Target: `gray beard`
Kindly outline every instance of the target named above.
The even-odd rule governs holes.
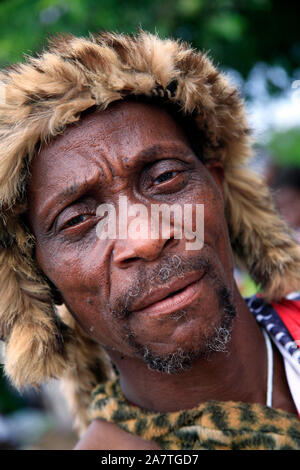
[[[168,374],[173,374],[191,369],[193,365],[197,360],[202,359],[208,360],[213,353],[220,352],[224,353],[228,352],[227,345],[230,344],[233,321],[236,316],[236,309],[231,300],[231,293],[224,285],[218,292],[219,301],[222,305],[222,315],[220,323],[214,330],[210,336],[204,336],[196,351],[194,350],[185,351],[180,348],[173,352],[165,355],[159,355],[152,351],[148,346],[144,346],[135,341],[134,335],[132,333],[128,335],[130,344],[138,355],[148,367],[149,369]],[[173,317],[175,321],[187,313],[183,310],[178,310]]]
[[[176,276],[180,277],[189,270],[185,267],[201,268],[205,268],[210,275],[214,278],[221,316],[219,324],[209,336],[203,335],[201,342],[196,350],[183,350],[179,348],[173,352],[165,355],[158,355],[147,346],[141,344],[136,341],[134,334],[128,327],[124,327],[124,337],[136,353],[151,370],[155,370],[163,373],[172,374],[191,369],[196,360],[203,359],[209,359],[212,353],[219,352],[227,353],[227,346],[230,341],[233,321],[236,316],[236,309],[232,299],[232,295],[230,290],[226,286],[217,276],[209,262],[201,257],[188,264],[176,255],[171,258],[167,257],[165,263],[151,280],[153,283],[158,280],[162,283],[167,282],[170,277]],[[117,318],[126,319],[130,314],[129,306],[132,297],[135,297],[141,291],[138,282],[133,293],[131,290],[127,295],[124,306],[124,296],[120,308],[112,312]],[[172,313],[173,320],[177,321],[181,318],[186,315],[186,311],[182,309]]]

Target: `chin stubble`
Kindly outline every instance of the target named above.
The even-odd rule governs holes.
[[[196,258],[187,261],[176,255],[164,258],[164,263],[148,278],[139,277],[140,281],[135,284],[134,288],[129,289],[126,296],[119,300],[117,308],[111,311],[113,315],[120,320],[124,320],[128,318],[130,314],[130,307],[136,297],[141,295],[145,290],[144,286],[149,285],[147,292],[151,294],[151,289],[155,286],[163,284],[174,278],[184,277],[187,274],[195,270],[203,270],[213,279],[215,286],[217,299],[219,304],[220,322],[209,335],[203,333],[200,343],[196,349],[190,350],[184,350],[179,348],[172,353],[164,355],[158,355],[147,345],[142,345],[137,341],[133,332],[129,329],[128,325],[124,326],[124,331],[123,338],[150,369],[169,374],[173,374],[182,371],[189,370],[198,359],[209,359],[212,354],[218,352],[226,353],[228,344],[230,343],[233,320],[236,315],[236,309],[233,301],[231,292],[223,282],[219,279],[214,271],[210,262],[205,258]],[[171,314],[170,319],[176,322],[183,318],[187,313],[183,308]]]
[[[136,342],[133,334],[129,335],[129,340],[130,344],[149,369],[168,374],[174,374],[182,371],[186,371],[190,369],[196,361],[200,359],[209,360],[213,353],[228,353],[227,347],[231,338],[232,324],[236,314],[236,310],[230,299],[231,297],[230,292],[224,285],[218,293],[219,301],[224,302],[220,324],[214,328],[213,332],[209,335],[203,334],[200,342],[196,350],[184,350],[179,348],[172,353],[165,355],[159,355],[152,351],[148,346],[144,346]],[[176,315],[180,315],[180,311],[178,311]]]

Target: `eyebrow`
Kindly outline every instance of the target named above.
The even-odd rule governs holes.
[[[82,190],[86,189],[85,188],[91,186],[86,178],[84,181],[79,182],[75,180],[55,197],[59,200],[63,200],[67,199],[68,200],[73,198],[73,196],[81,195]]]

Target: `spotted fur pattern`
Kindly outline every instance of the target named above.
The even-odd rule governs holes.
[[[121,391],[118,378],[95,387],[92,396],[92,401],[89,411],[91,420],[99,419],[116,424],[125,431],[147,440],[154,441],[165,450],[293,450],[300,450],[300,420],[295,416],[283,411],[257,404],[251,404],[239,402],[223,402],[211,401],[201,404],[193,409],[166,413],[156,413],[144,410],[132,405],[126,400]]]

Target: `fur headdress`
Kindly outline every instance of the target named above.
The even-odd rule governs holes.
[[[34,236],[29,233],[22,221],[22,215],[26,210],[26,184],[28,180],[31,160],[39,146],[63,131],[66,126],[79,120],[82,112],[94,106],[103,110],[112,102],[130,95],[159,96],[178,105],[183,114],[192,115],[203,136],[203,159],[220,159],[224,166],[224,185],[228,226],[234,253],[244,263],[254,280],[261,285],[266,299],[275,300],[300,287],[300,257],[299,248],[286,226],[276,213],[266,187],[245,165],[252,152],[248,126],[245,117],[243,103],[236,90],[213,65],[206,55],[192,50],[187,44],[172,40],[163,40],[142,31],[137,37],[106,33],[85,38],[77,38],[70,35],[57,38],[51,43],[49,49],[36,58],[29,58],[26,63],[13,66],[0,74],[0,203],[1,207],[0,230],[0,337],[6,344],[5,372],[19,389],[26,385],[36,385],[51,377],[59,377],[63,379],[76,420],[77,428],[82,432],[87,424],[86,411],[92,387],[112,374],[107,359],[101,347],[88,338],[74,321],[64,306],[57,309],[51,288],[40,271],[34,259]]]

